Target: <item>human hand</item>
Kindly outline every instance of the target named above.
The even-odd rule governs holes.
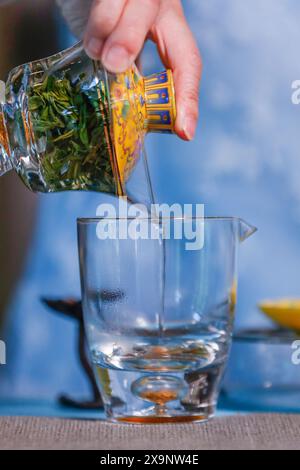
[[[190,140],[194,137],[198,119],[199,87],[202,65],[199,51],[195,40],[186,20],[180,0],[57,0],[60,4],[70,22],[78,28],[89,14],[84,35],[84,45],[89,56],[94,59],[100,60],[109,72],[120,73],[126,71],[137,58],[143,47],[145,40],[149,38],[155,42],[164,65],[173,71],[176,95],[177,109],[176,132],[183,139]]]

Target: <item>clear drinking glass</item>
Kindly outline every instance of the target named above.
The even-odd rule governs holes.
[[[138,423],[156,423],[202,421],[214,416],[221,380],[231,344],[237,284],[236,262],[238,245],[256,230],[238,218],[162,218],[155,220],[145,217],[141,226],[141,219],[79,219],[78,224],[79,246],[84,316],[91,357],[108,418],[119,421]]]
[[[224,407],[237,408],[242,411],[286,413],[300,413],[300,371],[299,366],[292,357],[298,358],[297,354],[299,335],[293,331],[271,329],[267,330],[246,330],[235,333],[231,356],[222,388],[222,396]]]

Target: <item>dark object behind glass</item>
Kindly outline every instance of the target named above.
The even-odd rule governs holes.
[[[59,48],[59,15],[52,0],[25,0],[17,2],[0,7],[0,78],[5,79],[9,70],[19,64],[37,59],[56,52]],[[34,226],[37,201],[37,197],[26,190],[16,176],[12,172],[1,179],[0,188],[0,281],[0,326],[3,321],[6,308],[13,293],[14,287],[22,271],[24,261]]]

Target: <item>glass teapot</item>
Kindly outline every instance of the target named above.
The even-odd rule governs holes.
[[[87,190],[98,191],[121,196],[126,195],[126,186],[132,172],[143,153],[144,139],[147,132],[173,133],[176,117],[176,108],[172,72],[166,71],[144,78],[134,65],[128,72],[116,75],[108,73],[99,62],[91,60],[86,54],[81,43],[54,56],[17,67],[9,75],[6,85],[1,81],[0,126],[0,175],[14,168],[28,188],[36,192],[53,192],[67,190]]]

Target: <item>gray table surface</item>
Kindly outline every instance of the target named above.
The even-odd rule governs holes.
[[[300,449],[300,415],[268,414],[251,414],[219,417],[207,423],[202,423],[167,425],[128,425],[108,423],[102,420],[85,420],[32,417],[0,417],[0,450],[17,449],[55,449],[123,450],[227,450],[234,449],[267,450],[271,449],[290,450]]]

